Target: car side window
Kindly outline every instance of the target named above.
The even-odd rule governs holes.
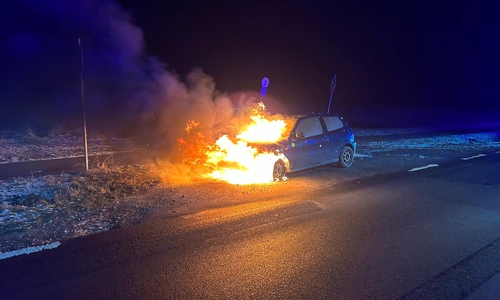
[[[310,117],[312,118],[308,118],[301,120],[296,129],[295,132],[297,138],[305,138],[322,134],[323,130],[320,121],[318,117]]]
[[[327,128],[327,130],[328,132],[336,130],[341,128],[344,126],[342,122],[339,117],[333,116],[326,116],[328,117],[323,117],[323,119]]]

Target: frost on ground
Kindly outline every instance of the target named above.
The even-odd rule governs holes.
[[[136,223],[159,206],[173,208],[175,199],[177,191],[160,186],[160,179],[145,164],[121,167],[100,167],[85,173],[66,173],[44,176],[16,178],[0,181],[0,252],[4,253],[22,248],[44,245]],[[456,134],[452,135],[401,139],[396,136],[386,139],[375,138],[375,135],[383,135],[422,132],[413,129],[387,130],[358,130],[354,132],[359,136],[374,136],[373,141],[358,143],[357,159],[371,159],[378,155],[402,155],[397,151],[409,150],[416,151],[416,158],[425,158],[426,151],[444,149],[457,152],[471,152],[500,148],[500,138],[498,133],[487,132],[472,134]],[[19,136],[0,133],[0,163],[75,156],[81,155],[81,138],[70,135],[51,135],[41,138],[31,134]],[[117,144],[123,150],[127,150],[134,145],[126,140],[91,139],[91,146],[101,149],[116,149]]]
[[[153,190],[158,187],[159,181],[149,171],[147,166],[137,166],[116,167],[112,169],[97,168],[83,174],[77,173],[40,176],[41,177],[16,178],[9,180],[0,181],[0,252],[6,252],[29,246],[41,245],[111,229],[126,226],[140,220],[143,215],[168,202],[157,200],[140,198],[143,192]]]
[[[457,130],[471,130],[479,132],[482,131],[488,131],[483,129],[500,128],[500,123],[494,122],[490,122],[488,123],[482,123],[470,124],[456,125],[442,126],[431,129],[427,127],[418,127],[396,128],[372,128],[354,129],[356,136],[360,137],[363,136],[383,136],[394,135],[411,134],[420,133],[437,132],[441,132]]]
[[[10,163],[39,160],[84,156],[83,137],[67,133],[60,135],[51,134],[41,137],[29,130],[23,131],[4,131],[0,133],[0,163]],[[134,143],[128,139],[113,138],[93,137],[88,137],[88,144],[89,152],[96,154],[109,154],[119,151],[129,151],[134,147]]]
[[[489,148],[498,148],[500,145],[500,137],[498,133],[488,133],[462,134],[409,139],[398,139],[394,140],[369,142],[364,145],[368,151],[372,154],[376,152],[380,152],[407,149],[412,149],[416,150],[420,149],[431,150],[435,149],[446,150],[457,150],[464,151]]]

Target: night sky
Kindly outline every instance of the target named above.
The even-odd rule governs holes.
[[[23,0],[0,4],[0,39],[2,43],[0,73],[1,126],[36,124],[51,127],[76,125],[81,110],[80,85],[80,54],[76,38],[82,37],[85,63],[84,70],[88,113],[96,128],[108,127],[133,129],[139,124],[157,122],[146,116],[158,111],[173,110],[175,99],[193,98],[192,87],[208,83],[208,98],[223,94],[236,98],[241,92],[258,94],[262,77],[267,76],[270,80],[267,97],[275,113],[294,114],[325,110],[330,95],[329,84],[336,73],[337,85],[333,99],[333,110],[347,116],[355,126],[400,126],[444,122],[462,122],[461,116],[467,113],[476,121],[500,111],[500,4],[496,1],[332,1],[312,3],[308,1],[134,1],[130,0],[104,1]],[[171,95],[179,89],[186,89],[189,95],[180,97]]]
[[[336,108],[344,111],[361,106],[390,108],[399,107],[482,111],[500,107],[500,59],[500,13],[498,1],[327,1],[328,5],[313,4],[309,1],[228,1],[179,3],[175,5],[136,3],[123,0],[123,5],[134,13],[134,20],[143,29],[149,51],[183,74],[196,65],[215,78],[218,87],[224,91],[258,89],[259,78],[269,76],[271,83],[269,93],[297,112],[322,109],[329,97],[328,85],[334,74],[338,75],[338,85],[334,97]]]

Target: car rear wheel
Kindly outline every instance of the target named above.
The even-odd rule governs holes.
[[[353,149],[349,146],[344,146],[341,151],[340,153],[339,160],[339,165],[343,168],[348,168],[352,165],[354,157],[354,153]]]
[[[275,162],[273,169],[273,180],[276,181],[282,180],[285,176],[286,170],[284,162],[281,160],[279,160]]]

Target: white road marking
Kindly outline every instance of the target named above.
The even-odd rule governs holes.
[[[411,168],[413,169],[407,170],[410,172],[417,171],[425,169],[434,167],[438,167],[440,165],[436,164],[431,164],[421,167]]]
[[[37,252],[48,249],[53,249],[58,247],[62,243],[58,242],[54,242],[54,243],[42,245],[40,246],[29,247],[22,249],[7,252],[3,253],[4,252],[0,252],[0,260],[2,259],[6,259],[11,257],[25,254],[29,254]]]
[[[474,156],[462,158],[462,160],[468,160],[481,157],[486,156],[486,154],[479,154]]]

